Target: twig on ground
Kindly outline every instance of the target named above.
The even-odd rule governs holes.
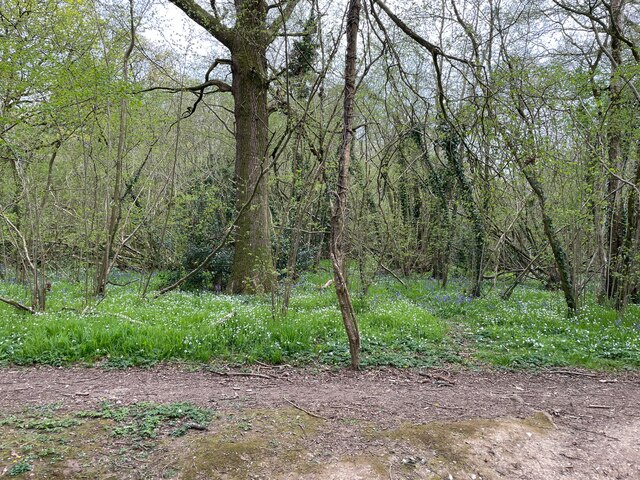
[[[456,384],[455,380],[450,377],[446,377],[442,375],[428,373],[418,372],[418,375],[434,380],[434,382],[443,382],[451,385],[455,385]]]
[[[317,414],[315,414],[309,411],[304,409],[293,402],[291,400],[285,399],[287,403],[288,403],[295,408],[303,412],[312,417],[328,421],[328,419],[327,418]]]
[[[259,361],[255,361],[255,365],[256,364],[265,368],[273,369],[275,368],[279,368],[276,366],[270,365]]]
[[[620,439],[616,437],[608,435],[608,434],[603,431],[601,432],[596,431],[587,429],[585,429],[575,426],[569,426],[570,429],[572,429],[585,432],[603,436],[606,438],[608,438],[616,441],[620,441]]]
[[[200,424],[191,422],[184,425],[187,429],[191,429],[201,431],[207,431],[208,429],[209,428],[205,425]]]
[[[271,365],[263,362],[257,361],[254,362],[254,363],[265,368],[282,370],[286,368],[294,368],[293,366],[289,364]]]
[[[560,455],[571,460],[578,460],[583,461],[584,459],[579,457],[575,457],[561,452]]]
[[[209,372],[217,375],[224,376],[228,376],[251,377],[255,377],[268,379],[272,379],[275,377],[265,374],[250,372],[227,372],[219,371],[211,369],[208,369]]]
[[[588,408],[599,409],[613,409],[616,407],[611,406],[601,405],[588,405]]]
[[[582,376],[594,378],[598,377],[596,376],[598,375],[584,372],[569,370],[547,370],[543,373],[558,374],[569,375]]]

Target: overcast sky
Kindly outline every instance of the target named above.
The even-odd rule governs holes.
[[[225,51],[207,33],[184,15],[184,13],[167,0],[156,0],[144,25],[142,34],[163,48],[172,50],[182,56],[187,56],[189,63],[193,63],[194,67],[202,63],[208,63],[211,59]]]

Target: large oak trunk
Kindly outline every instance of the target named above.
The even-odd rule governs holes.
[[[237,209],[241,209],[246,205],[237,222],[235,241],[235,251],[229,289],[234,293],[258,293],[272,290],[274,282],[270,234],[270,213],[269,208],[267,151],[268,139],[268,112],[267,101],[268,85],[266,59],[266,44],[261,46],[256,42],[247,42],[247,36],[237,35],[232,54],[232,63],[236,145],[235,178]]]

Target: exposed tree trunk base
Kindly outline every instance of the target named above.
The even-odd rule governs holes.
[[[351,299],[346,280],[343,273],[344,267],[332,252],[331,256],[334,273],[334,282],[337,296],[349,345],[351,360],[351,365],[354,370],[358,370],[360,366],[360,339],[356,316]]]

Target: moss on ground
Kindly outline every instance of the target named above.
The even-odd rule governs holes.
[[[516,441],[534,433],[544,435],[556,427],[551,418],[541,411],[526,419],[474,419],[451,422],[433,422],[419,425],[405,424],[391,430],[380,430],[376,424],[350,420],[328,422],[308,415],[294,408],[278,409],[249,409],[218,415],[205,431],[189,429],[182,438],[171,435],[174,425],[159,426],[157,436],[143,441],[140,435],[118,436],[118,419],[96,411],[96,415],[79,415],[59,410],[29,411],[7,416],[0,426],[0,475],[18,478],[51,479],[165,479],[195,480],[213,478],[240,480],[263,478],[333,479],[342,478],[387,479],[392,468],[402,478],[426,479],[477,473],[483,478],[493,478],[491,472],[480,464],[475,446],[480,442],[501,437]],[[349,445],[339,448],[331,442],[337,428],[348,428]],[[154,415],[172,406],[147,405],[148,411]],[[126,411],[140,413],[140,408],[130,408]]]

